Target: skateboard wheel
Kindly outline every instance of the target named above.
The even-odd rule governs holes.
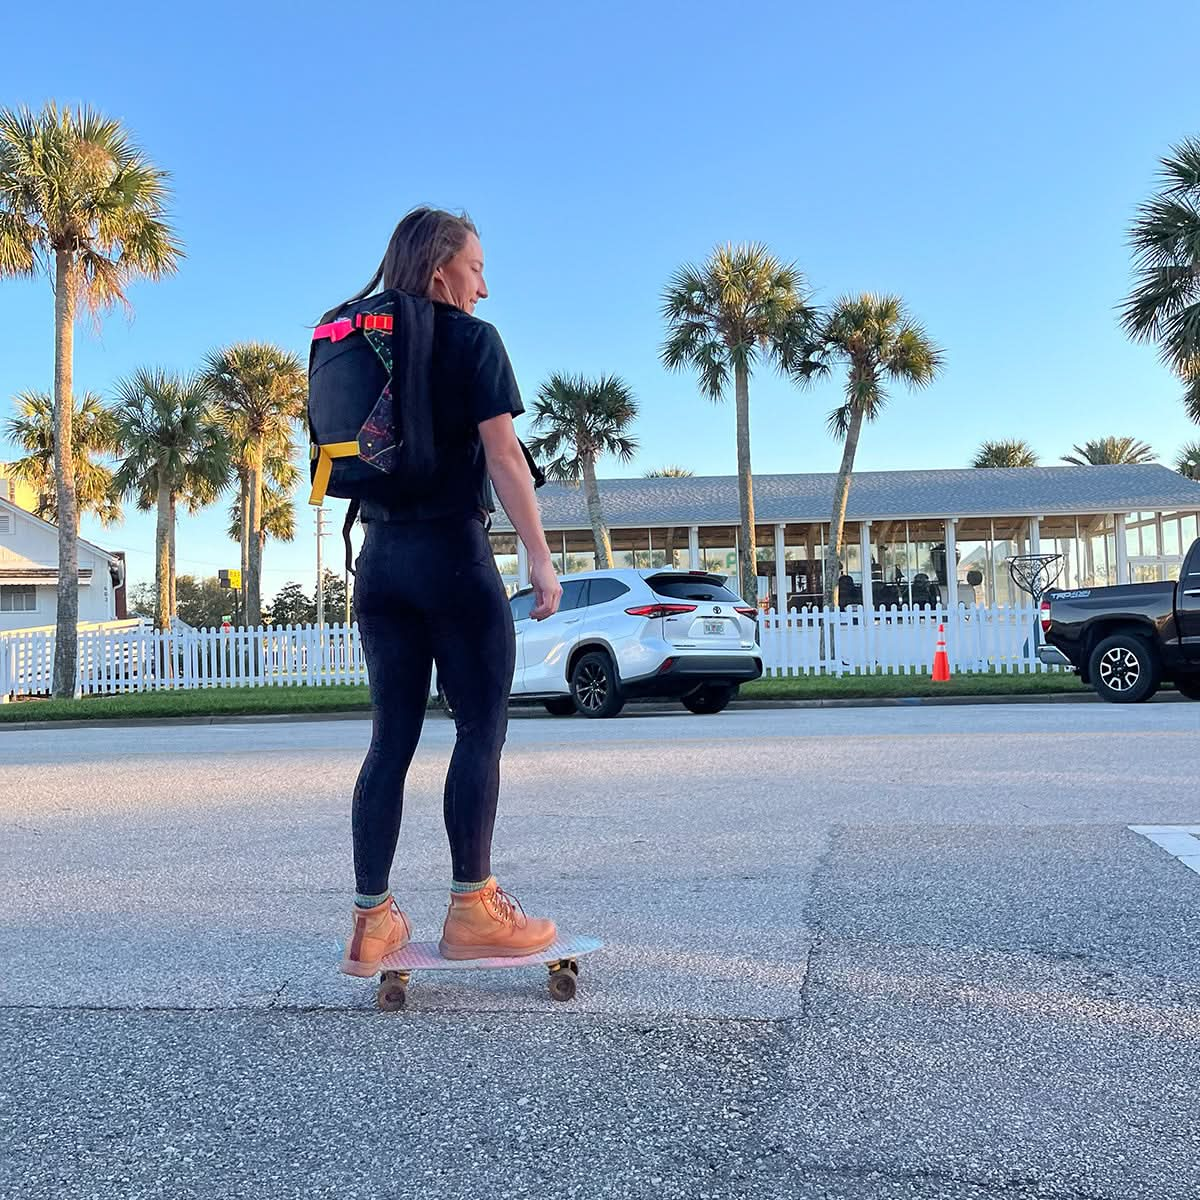
[[[398,1011],[403,1009],[406,1004],[407,985],[409,976],[405,973],[388,971],[381,974],[380,981],[377,992],[377,1007],[383,1011]]]
[[[549,980],[549,987],[552,998],[557,1001],[570,1001],[576,996],[576,977],[577,971],[573,971],[567,966],[551,972]]]

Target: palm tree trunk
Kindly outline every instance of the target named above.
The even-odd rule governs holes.
[[[241,623],[245,624],[246,601],[248,593],[250,536],[249,527],[249,505],[248,472],[244,463],[238,471],[241,500],[240,513],[240,550],[241,584],[239,595],[241,610]]]
[[[735,369],[736,432],[740,518],[741,576],[741,593],[746,603],[757,608],[758,601],[756,532],[751,467],[749,415],[748,370],[744,363],[736,363]]]
[[[842,560],[845,517],[853,467],[863,419],[863,410],[861,404],[854,404],[836,484],[824,574],[825,607],[836,607],[839,601],[838,582]],[[863,570],[871,570],[868,563]]]
[[[248,510],[249,514],[248,525],[249,544],[247,557],[246,598],[246,617],[245,624],[254,629],[261,623],[261,573],[262,551],[261,529],[262,473],[262,446],[254,447],[248,466],[247,476]]]
[[[58,575],[56,609],[56,632],[53,677],[53,693],[56,698],[73,698],[77,688],[78,634],[78,536],[72,441],[73,382],[73,329],[75,314],[73,264],[67,252],[57,251],[55,265],[55,378],[54,383],[55,429],[54,454],[57,485],[58,550]]]
[[[597,569],[611,569],[613,565],[610,535],[603,517],[593,458],[587,454],[582,454],[581,461],[584,479],[586,503],[593,531]]]
[[[177,594],[176,581],[177,577],[176,550],[177,517],[176,512],[176,494],[172,491],[170,498],[169,536],[170,542],[169,579],[169,614],[171,618],[177,617]]]
[[[170,574],[171,552],[170,539],[171,496],[163,473],[160,467],[157,492],[156,553],[155,581],[156,593],[155,626],[159,631],[170,627]]]

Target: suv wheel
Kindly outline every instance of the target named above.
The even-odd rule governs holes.
[[[571,692],[577,711],[586,717],[599,718],[616,716],[624,706],[624,699],[621,693],[615,669],[609,656],[602,652],[591,652],[582,656],[574,668],[571,678]]]
[[[1118,633],[1102,640],[1092,652],[1089,668],[1089,675],[1097,693],[1104,700],[1115,703],[1137,703],[1149,699],[1158,689],[1161,678],[1159,663],[1150,645],[1136,634]]]
[[[737,693],[737,685],[705,684],[681,698],[682,702],[689,711],[695,714],[715,714],[723,710]]]
[[[1193,701],[1200,701],[1200,676],[1188,676],[1175,679],[1175,688],[1186,698]]]
[[[554,716],[564,716],[573,715],[576,711],[575,701],[571,695],[563,697],[555,697],[544,701],[544,706],[548,713]]]

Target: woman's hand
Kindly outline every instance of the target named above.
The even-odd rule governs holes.
[[[557,577],[552,559],[548,558],[531,562],[529,570],[531,584],[534,591],[535,603],[530,615],[533,620],[542,620],[554,614],[558,609],[562,593],[562,588]]]

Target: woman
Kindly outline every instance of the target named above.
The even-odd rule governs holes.
[[[494,506],[489,478],[527,551],[538,621],[556,612],[561,594],[536,504],[531,475],[512,422],[524,410],[505,349],[495,328],[473,316],[477,301],[488,297],[479,235],[467,217],[424,208],[408,213],[396,228],[382,264],[360,298],[382,286],[429,298],[434,306],[432,372],[438,481],[419,501],[393,504],[362,503],[365,539],[357,563],[354,603],[369,672],[374,713],[372,740],[354,791],[352,824],[356,887],[352,929],[341,967],[346,974],[369,977],[378,971],[381,958],[409,941],[411,925],[390,894],[389,876],[400,827],[404,781],[420,735],[430,689],[432,662],[453,709],[458,733],[444,791],[444,817],[452,855],[453,882],[439,949],[448,959],[531,954],[546,948],[557,935],[553,921],[526,917],[518,904],[501,890],[491,872],[490,852],[499,786],[499,763],[507,726],[507,706],[515,660],[515,636],[508,600],[487,537]]]

